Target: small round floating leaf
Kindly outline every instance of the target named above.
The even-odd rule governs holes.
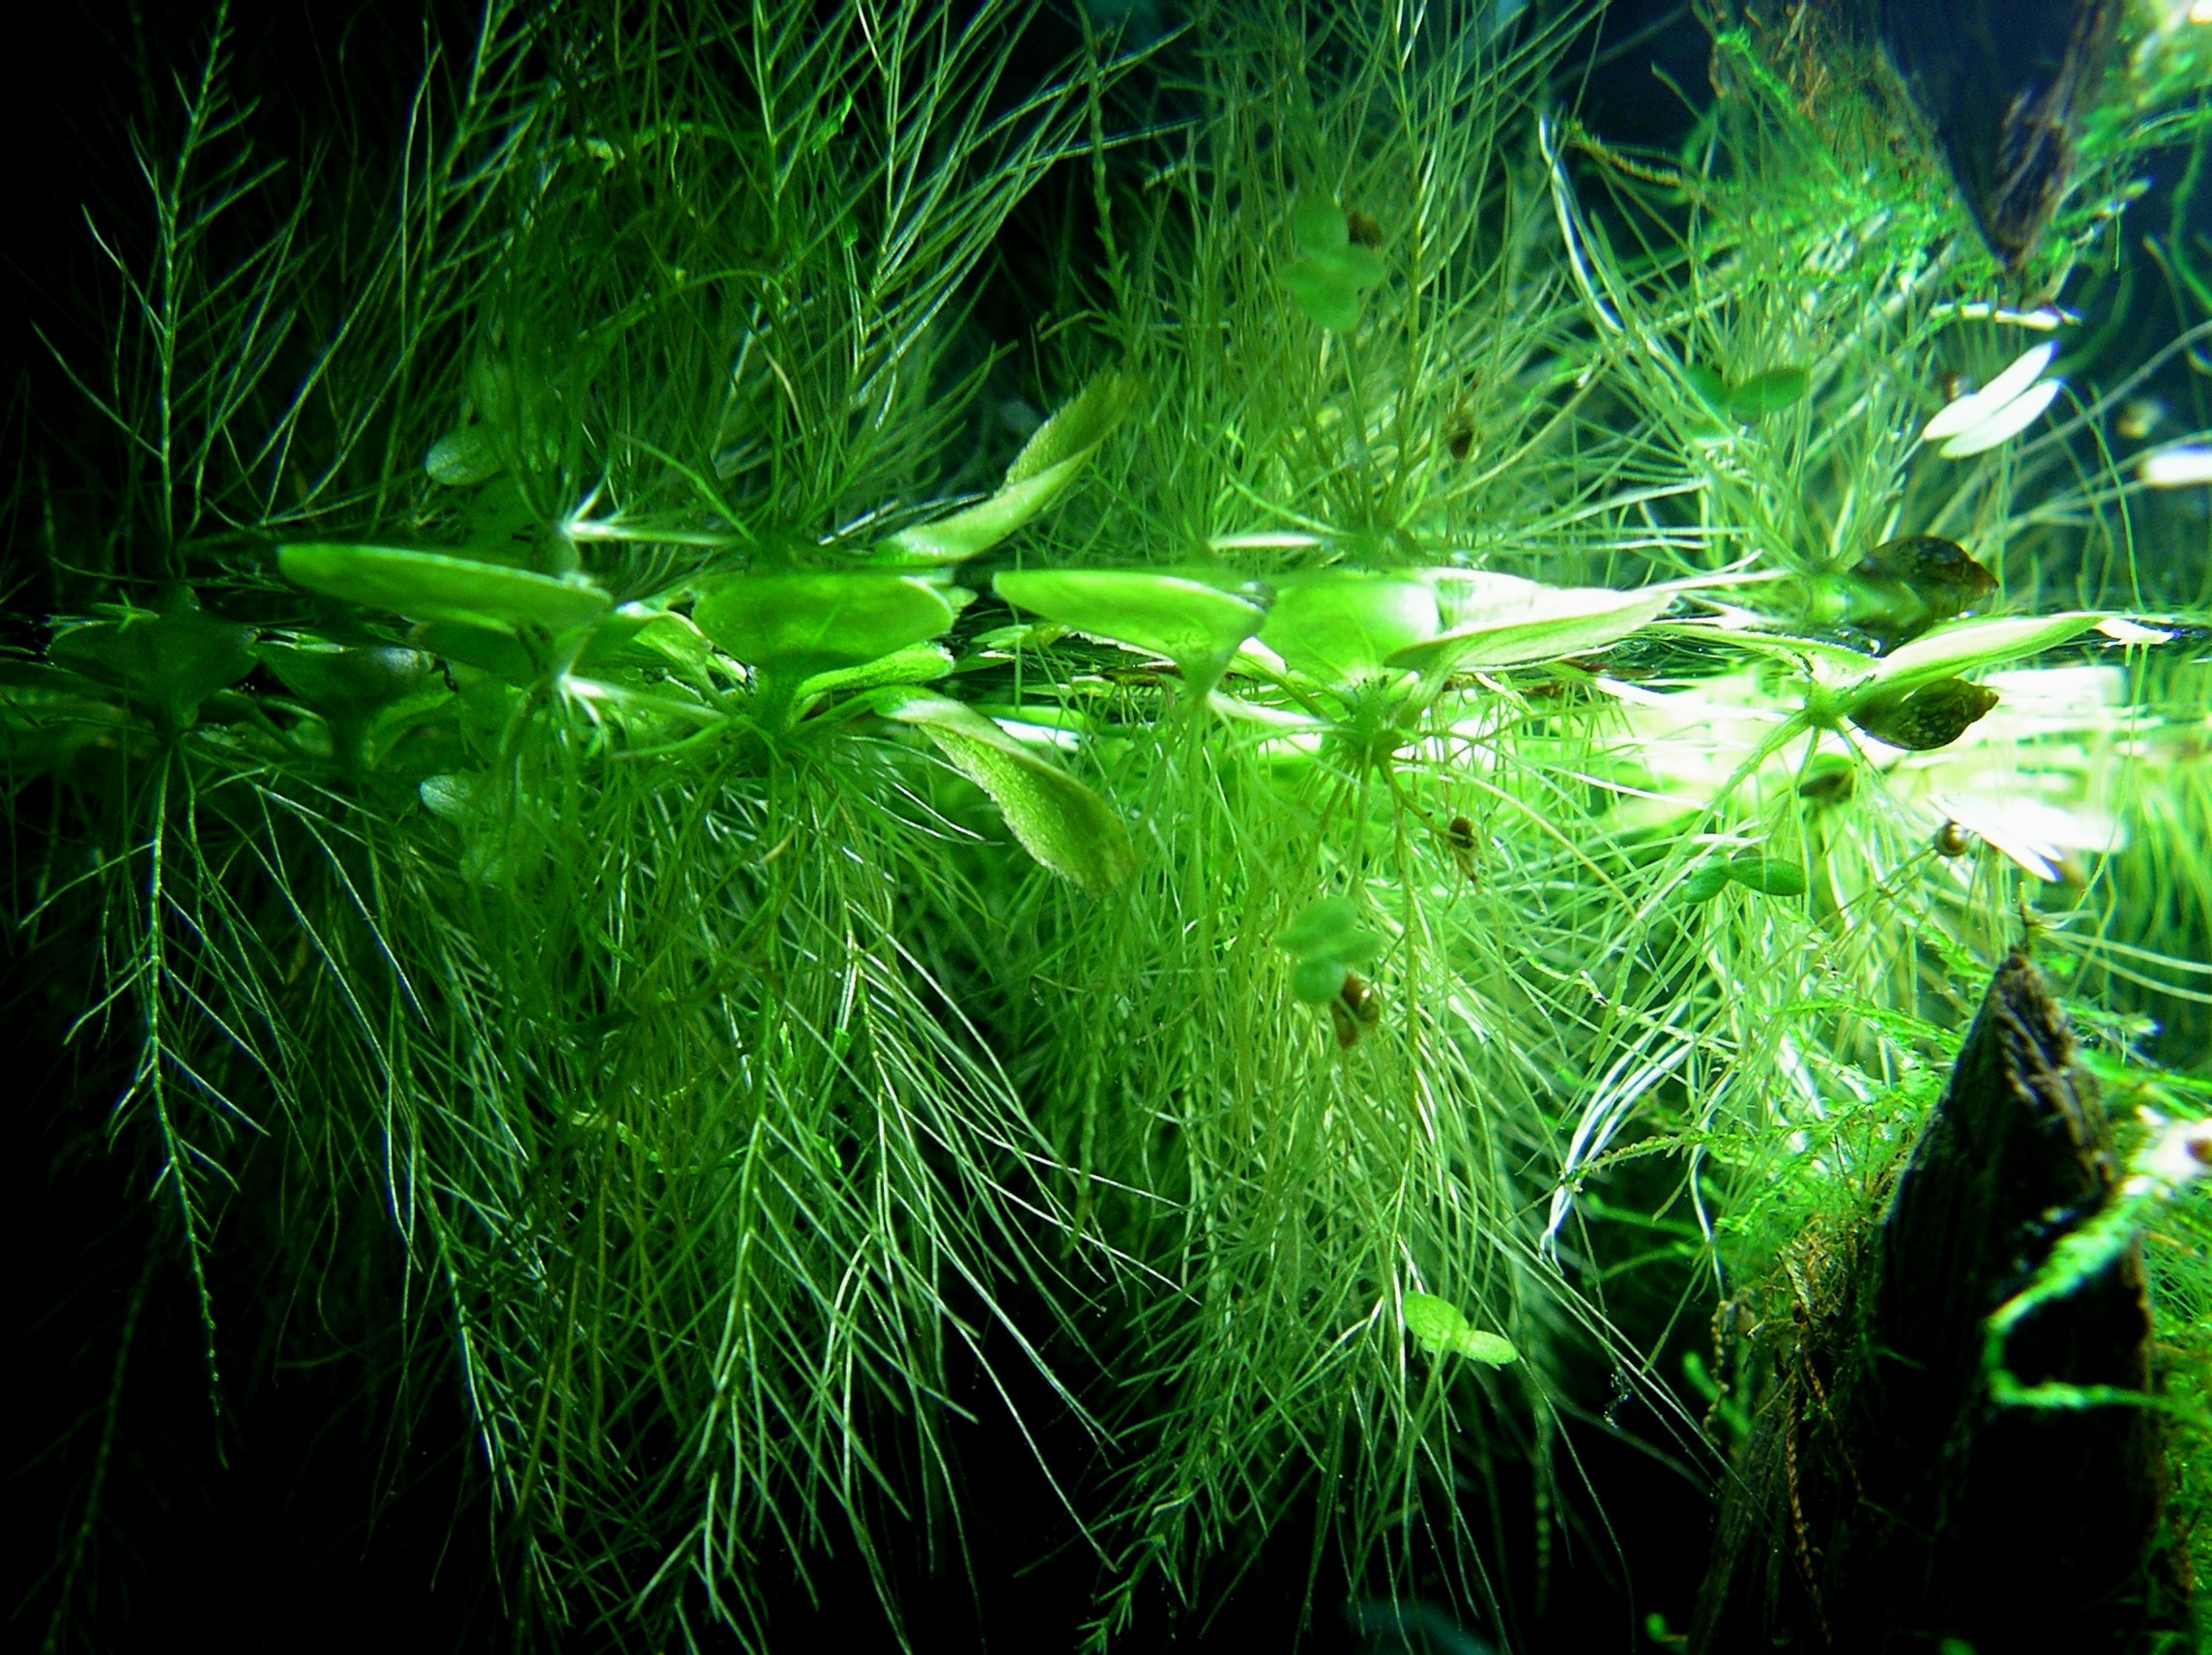
[[[1732,386],[1727,392],[1726,409],[1734,418],[1746,421],[1760,419],[1785,410],[1801,400],[1807,393],[1811,382],[1808,370],[1800,366],[1785,366],[1764,370]]]
[[[1294,967],[1291,979],[1291,993],[1301,1002],[1318,1005],[1329,1002],[1341,993],[1349,974],[1348,967],[1338,961],[1319,955],[1299,959]]]
[[[1516,1347],[1501,1334],[1470,1327],[1456,1347],[1460,1354],[1490,1366],[1503,1366],[1518,1361],[1520,1354]]]
[[[1395,653],[1434,637],[1441,626],[1436,594],[1420,579],[1408,575],[1337,568],[1280,581],[1277,599],[1260,632],[1260,640],[1295,670],[1340,687],[1396,670],[1386,664]]]
[[[1309,319],[1331,332],[1353,333],[1357,327],[1361,307],[1358,290],[1336,279],[1312,259],[1297,260],[1277,273],[1276,279]]]
[[[418,786],[418,795],[425,808],[436,818],[458,825],[468,820],[474,813],[487,778],[481,772],[464,771],[426,776]]]
[[[1751,852],[1743,852],[1733,857],[1722,867],[1726,878],[1750,889],[1766,895],[1792,897],[1804,894],[1809,886],[1803,868],[1795,863]]]
[[[1421,1344],[1433,1350],[1449,1350],[1470,1328],[1468,1320],[1458,1308],[1445,1300],[1424,1292],[1409,1292],[1403,1295],[1402,1312],[1404,1325]]]
[[[1464,1314],[1450,1302],[1427,1293],[1409,1292],[1402,1296],[1403,1324],[1425,1349],[1436,1354],[1456,1353],[1492,1366],[1502,1366],[1518,1360],[1520,1354],[1510,1341],[1498,1334],[1474,1328]]]
[[[1717,370],[1705,364],[1688,364],[1681,369],[1684,379],[1698,396],[1716,412],[1726,411],[1731,391],[1727,381]]]
[[[612,606],[608,594],[594,585],[444,553],[364,544],[323,542],[284,544],[277,548],[278,566],[286,578],[307,591],[419,621],[447,623],[511,633],[538,630],[558,636],[593,624]]]
[[[1694,868],[1684,879],[1677,890],[1682,901],[1694,904],[1709,901],[1727,886],[1731,877],[1727,863],[1710,861]]]
[[[1387,277],[1387,267],[1380,253],[1368,247],[1353,246],[1328,252],[1311,254],[1303,263],[1311,266],[1319,276],[1347,289],[1363,290],[1379,285]]]
[[[1002,572],[994,582],[998,594],[1015,606],[1040,614],[1070,628],[1113,640],[1173,659],[1191,677],[1224,659],[1259,629],[1266,613],[1260,605],[1206,582],[1168,573],[1117,570],[1044,570]]]
[[[1865,733],[1892,746],[1914,751],[1932,750],[1947,746],[1999,703],[1997,693],[1962,679],[1946,679],[1922,685],[1904,696],[1877,698],[1862,704],[1851,714],[1852,722]]]
[[[935,637],[951,627],[955,610],[940,588],[920,578],[890,573],[824,571],[739,575],[699,600],[693,620],[707,636],[734,656],[757,666],[810,675],[869,662]]]
[[[1336,963],[1350,967],[1364,965],[1381,956],[1386,948],[1386,942],[1381,935],[1363,928],[1356,928],[1341,934],[1327,948],[1327,956]]]
[[[488,426],[477,423],[444,435],[431,446],[424,459],[424,471],[438,483],[451,487],[461,487],[482,482],[498,475],[505,468]]]
[[[1307,906],[1277,935],[1276,944],[1297,956],[1336,957],[1336,951],[1360,929],[1358,905],[1350,897],[1325,897]]]
[[[1299,199],[1292,212],[1292,228],[1301,251],[1308,254],[1324,253],[1345,248],[1351,242],[1349,220],[1343,209],[1331,198],[1317,194],[1306,194]]]

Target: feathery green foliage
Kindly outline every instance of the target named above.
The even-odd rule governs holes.
[[[2124,1095],[2199,1096],[2207,904],[2203,571],[2149,544],[2158,508],[2107,435],[2134,383],[2203,337],[2202,249],[2162,248],[2185,324],[2109,387],[2067,346],[2050,419],[1953,456],[1923,438],[1948,369],[1995,375],[2055,318],[2006,306],[1947,189],[1867,125],[1812,123],[1756,27],[1718,34],[1719,100],[1680,157],[1624,155],[1554,98],[1578,8],[1204,5],[1149,68],[1162,118],[1110,143],[1105,113],[1127,55],[1016,83],[1020,7],[759,5],[725,20],[607,5],[489,10],[468,51],[431,59],[393,171],[256,161],[218,25],[174,133],[140,136],[156,223],[105,361],[70,364],[114,436],[44,649],[0,671],[0,734],[14,800],[51,801],[17,936],[85,973],[83,1033],[136,1052],[111,1133],[143,1158],[197,1292],[213,1398],[229,1358],[207,1261],[251,1225],[304,1302],[339,1278],[346,1214],[375,1211],[381,1250],[347,1316],[384,1330],[385,1383],[458,1375],[518,1629],[667,1647],[718,1624],[766,1648],[768,1582],[852,1547],[894,1616],[892,1547],[957,1530],[956,1376],[1027,1366],[1095,1447],[1046,1470],[1102,1564],[1090,1632],[1106,1645],[1154,1601],[1208,1609],[1300,1501],[1318,1511],[1310,1570],[1442,1597],[1509,1632],[1528,1616],[1499,1561],[1531,1522],[1550,1555],[1559,1443],[1610,1382],[1646,1396],[1680,1454],[1720,1465],[1658,1354],[1683,1324],[1763,1293],[1863,1208],[1928,1105],[1979,981],[2026,921]],[[1010,459],[972,440],[992,357],[963,310],[1007,217],[1056,165],[1089,168],[1099,220],[1044,346],[1062,403]],[[2086,145],[2102,190],[2152,141],[2208,142],[2160,39],[2138,33],[2126,105]],[[2200,1351],[2212,1289],[2199,1249],[2152,1247],[2162,1341]],[[1739,1409],[1724,1350],[1705,1377],[1717,1434]],[[2176,1181],[2150,1233],[2185,1233],[2200,1194]],[[2061,215],[2064,264],[2110,219]],[[2181,1500],[2212,1499],[2192,1437]],[[1537,1509],[1505,1503],[1527,1462]]]

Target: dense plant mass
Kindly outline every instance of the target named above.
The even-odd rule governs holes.
[[[222,19],[140,140],[153,233],[117,240],[113,349],[68,366],[106,432],[19,490],[11,557],[42,558],[55,611],[0,666],[18,948],[78,995],[77,1036],[131,1055],[108,1125],[196,1288],[212,1407],[237,1362],[209,1261],[244,1246],[387,1386],[456,1385],[514,1624],[657,1650],[721,1628],[769,1648],[771,1582],[857,1553],[896,1613],[894,1549],[958,1537],[964,1398],[1012,1408],[1097,1570],[1088,1636],[1103,1648],[1161,1604],[1207,1611],[1294,1513],[1355,1593],[1433,1602],[1515,1647],[1541,1598],[1499,1559],[1599,1544],[1559,1519],[1569,1425],[1639,1396],[1664,1451],[1716,1476],[1754,1399],[1747,1338],[1875,1195],[1930,1103],[1990,968],[2023,935],[2061,985],[2142,1176],[2114,1236],[2149,1232],[2163,1390],[2174,1442],[2177,1523],[2205,1508],[2212,1209],[2168,1123],[2212,1115],[2205,482],[2212,247],[2188,220],[2211,138],[2212,27],[2139,0],[2052,226],[2017,276],[1978,241],[1943,168],[1761,7],[1712,15],[1714,95],[1681,154],[1626,153],[1574,117],[1576,7],[1197,4],[1163,33],[1105,35],[1039,79],[1019,8],[771,4],[690,15],[608,4],[489,8],[472,41],[428,65],[400,154],[288,173],[263,164]],[[1003,247],[1055,189],[1069,227],[1042,275]],[[2128,207],[2154,153],[2170,175],[2160,223]],[[1018,338],[975,300],[1027,282]],[[64,1559],[53,1636],[87,1637]]]

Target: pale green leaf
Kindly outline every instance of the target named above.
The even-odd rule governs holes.
[[[1503,1366],[1519,1359],[1518,1350],[1503,1336],[1473,1327],[1459,1309],[1447,1301],[1427,1293],[1409,1292],[1402,1296],[1402,1315],[1405,1327],[1426,1349],[1436,1354],[1456,1353],[1492,1366]]]
[[[1009,602],[1079,631],[1116,641],[1175,660],[1188,679],[1212,679],[1238,645],[1260,627],[1266,613],[1261,605],[1208,582],[1171,573],[1129,570],[1042,570],[1002,572],[994,582],[999,595]]]
[[[1726,410],[1737,420],[1755,420],[1785,410],[1804,397],[1809,388],[1810,376],[1805,367],[1784,366],[1755,374],[1728,389]]]
[[[1994,666],[2041,652],[2094,626],[2104,618],[2100,612],[2068,612],[2045,617],[2004,617],[1965,622],[1938,627],[1900,647],[1891,654],[1874,661],[1866,687],[1885,697],[1896,697],[1914,687],[1967,671]]]
[[[1330,568],[1279,582],[1277,598],[1261,630],[1259,639],[1295,670],[1339,686],[1393,670],[1387,662],[1396,653],[1435,636],[1441,626],[1437,596],[1426,583],[1412,575]]]
[[[1060,462],[1003,489],[982,501],[946,516],[905,529],[878,542],[872,554],[874,562],[890,566],[927,566],[965,561],[996,545],[1038,515],[1075,476],[1090,456],[1085,452]]]
[[[560,578],[445,553],[363,544],[291,543],[277,547],[278,566],[287,579],[308,591],[420,621],[448,623],[505,632],[540,631],[557,636],[588,626],[605,615],[612,601],[604,591],[581,579]]]
[[[1275,938],[1278,944],[1297,956],[1332,957],[1340,944],[1358,930],[1359,908],[1351,897],[1337,896],[1320,899],[1304,908]]]
[[[964,703],[917,690],[895,688],[878,691],[870,703],[881,716],[920,729],[955,767],[994,800],[1018,842],[1042,865],[1094,895],[1109,891],[1134,872],[1135,855],[1126,831],[1111,807],[1085,784]]]
[[[736,658],[771,671],[809,676],[870,662],[939,635],[950,627],[956,611],[942,588],[918,577],[873,571],[810,571],[737,575],[695,604],[694,621],[707,636]]]
[[[876,544],[874,562],[890,566],[926,566],[963,561],[990,548],[1032,521],[1068,485],[1133,405],[1142,388],[1135,376],[1116,370],[1099,376],[1036,429],[1007,471],[1000,488],[989,498],[941,518],[903,530]]]
[[[1470,1326],[1455,1347],[1460,1354],[1490,1366],[1504,1366],[1519,1360],[1520,1353],[1511,1341],[1499,1334]]]
[[[1552,588],[1507,576],[1490,576],[1483,587],[1470,586],[1464,577],[1443,588],[1439,595],[1454,614],[1453,629],[1392,653],[1388,665],[1437,676],[1454,672],[1499,668],[1580,653],[1607,647],[1655,620],[1674,601],[1672,591]]]
[[[1292,212],[1292,230],[1301,251],[1309,254],[1332,251],[1346,247],[1351,240],[1348,216],[1334,199],[1314,192],[1299,197]]]
[[[854,667],[833,670],[809,677],[800,683],[797,694],[801,698],[831,691],[877,687],[887,685],[926,683],[948,675],[955,665],[952,656],[937,643],[915,644]]]
[[[1076,396],[1047,419],[1032,435],[1004,477],[1002,492],[1067,463],[1087,459],[1109,436],[1135,404],[1142,386],[1133,374],[1112,371],[1097,375]]]
[[[464,427],[440,437],[431,447],[424,459],[424,470],[434,480],[448,487],[461,487],[482,482],[499,474],[505,468],[488,426],[478,424]]]
[[[1298,960],[1293,970],[1291,984],[1292,996],[1303,1003],[1322,1004],[1339,994],[1345,985],[1348,970],[1343,963],[1322,956],[1308,956]]]

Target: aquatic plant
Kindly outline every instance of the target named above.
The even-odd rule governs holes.
[[[1860,1215],[1932,1100],[1962,1018],[2024,925],[2120,1098],[2201,1114],[2206,903],[2202,575],[2145,543],[2151,487],[2110,435],[2139,381],[2201,340],[2198,311],[2110,380],[2054,307],[2013,303],[1938,170],[1901,153],[1871,115],[1815,127],[1761,25],[1714,18],[1720,95],[1681,156],[1628,155],[1577,123],[1556,94],[1580,8],[1208,6],[1135,58],[1106,43],[1029,85],[1020,8],[763,6],[733,21],[493,5],[466,50],[431,61],[392,175],[263,167],[227,88],[220,16],[172,134],[142,133],[151,252],[113,244],[124,304],[107,358],[69,365],[113,435],[38,502],[55,612],[0,679],[0,732],[23,839],[16,946],[85,985],[79,1034],[131,1055],[108,1136],[141,1166],[195,1289],[212,1407],[233,1360],[207,1262],[247,1235],[385,1391],[458,1379],[515,1626],[660,1647],[720,1626],[764,1648],[776,1576],[849,1547],[899,1624],[893,1547],[960,1534],[957,1425],[977,1394],[1004,1404],[1099,1566],[1091,1640],[1219,1603],[1281,1521],[1315,1512],[1305,1581],[1444,1603],[1510,1639],[1538,1615],[1554,1548],[1583,1548],[1573,1432],[1626,1395],[1647,1400],[1673,1452],[1716,1466],[1732,1421],[1730,1307],[1780,1301],[1796,1252]],[[2110,236],[2110,194],[2150,143],[2209,141],[2164,15],[2127,38],[2132,79],[2084,128],[2082,195],[2054,218],[2052,273]],[[1026,370],[967,311],[1006,222],[1058,168],[1090,195]],[[2198,1255],[2152,1248],[2161,1339],[2198,1351],[2212,1290]],[[2111,1228],[2186,1235],[2202,1191],[2176,1177]],[[2201,252],[2176,230],[2162,249],[2176,304],[2204,306]],[[1089,1452],[1057,1459],[1016,1394],[1048,1397]],[[1720,1308],[1721,1347],[1676,1382],[1683,1330]],[[2169,414],[2166,447],[2204,442],[2202,408]],[[1501,1560],[1534,1528],[1533,1587]],[[1037,402],[1006,432],[1010,373]],[[2209,1497],[2191,1437],[2183,1503]]]

